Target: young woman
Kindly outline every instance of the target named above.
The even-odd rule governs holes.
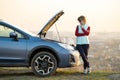
[[[88,53],[89,45],[89,41],[88,37],[90,32],[90,25],[89,27],[86,23],[86,19],[85,16],[80,16],[78,19],[78,20],[80,24],[78,25],[77,25],[75,33],[76,37],[77,35],[77,40],[76,44],[77,46],[76,47],[80,54],[84,63],[84,74],[90,73],[91,71],[90,65],[88,59]]]

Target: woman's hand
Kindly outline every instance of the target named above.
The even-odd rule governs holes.
[[[86,35],[89,35],[90,31],[90,25],[86,31],[83,27],[82,30]]]

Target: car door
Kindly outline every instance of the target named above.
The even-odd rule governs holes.
[[[24,65],[25,63],[26,53],[27,45],[27,41],[24,37],[24,35],[18,32],[13,29],[8,27],[9,26],[1,25],[0,23],[0,66],[11,66]],[[15,32],[18,36],[18,40],[14,40],[13,38],[10,38],[10,34],[11,32]]]

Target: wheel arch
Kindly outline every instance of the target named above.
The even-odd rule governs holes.
[[[58,52],[54,50],[54,49],[47,46],[42,47],[44,46],[40,47],[38,47],[34,48],[29,56],[29,65],[31,65],[31,62],[33,58],[38,52],[42,52],[43,51],[49,52],[56,58],[57,62],[57,66],[58,66],[60,61],[59,57],[57,53]]]

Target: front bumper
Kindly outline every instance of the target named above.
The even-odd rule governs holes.
[[[61,54],[60,57],[61,55],[60,60],[59,67],[62,68],[70,67],[79,66],[81,63],[80,55],[78,51],[76,50],[72,51],[70,51],[65,53],[63,50]]]
[[[77,66],[79,66],[81,64],[80,59],[80,55],[78,51],[74,51],[70,54],[69,59],[69,63],[70,67]]]

